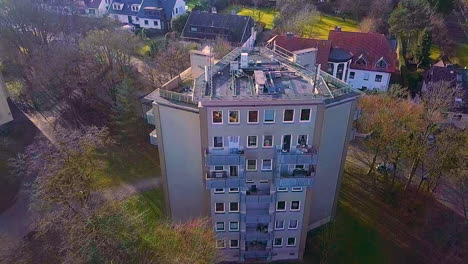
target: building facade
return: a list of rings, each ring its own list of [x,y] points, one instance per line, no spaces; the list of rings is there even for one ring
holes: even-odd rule
[[[152,143],[158,146],[164,183],[166,205],[173,220],[180,221],[202,216],[210,216],[217,238],[216,246],[221,250],[222,260],[235,262],[288,260],[301,259],[304,251],[307,232],[332,220],[334,216],[352,122],[359,94],[353,91],[349,85],[318,69],[312,71],[293,63],[268,48],[243,49],[238,47],[215,65],[208,54],[194,53],[191,68],[148,96],[153,102],[153,109],[147,113],[149,122],[155,125],[155,129],[150,135]]]
[[[268,45],[279,52],[288,56],[294,55],[294,61],[303,66],[309,68],[320,63],[322,69],[334,77],[349,84],[355,89],[368,90],[387,91],[389,86],[391,75],[396,71],[396,53],[393,51],[389,42],[384,35],[375,33],[345,32],[338,28],[329,32],[328,40],[321,40],[300,38],[292,35],[280,36],[276,36],[268,41]],[[307,53],[315,49],[317,54],[317,60],[314,61],[307,57]]]
[[[185,0],[114,0],[109,8],[109,15],[121,23],[133,25],[140,28],[146,28],[158,30],[166,33],[170,28],[172,19],[186,12]]]

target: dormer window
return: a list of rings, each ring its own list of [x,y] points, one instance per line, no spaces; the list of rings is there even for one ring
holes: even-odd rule
[[[139,11],[140,7],[140,5],[131,5],[131,10],[135,12]]]
[[[114,10],[122,10],[124,5],[125,4],[116,3],[115,2],[112,6]]]
[[[355,64],[358,65],[363,66],[367,65],[367,61],[363,58],[363,55],[360,55],[358,59],[356,60]]]
[[[387,68],[388,63],[387,63],[383,57],[382,58],[381,57],[377,63],[376,62],[376,67],[379,68]]]

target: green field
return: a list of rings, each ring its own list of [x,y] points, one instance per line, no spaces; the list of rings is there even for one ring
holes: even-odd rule
[[[137,214],[143,214],[147,223],[152,224],[156,223],[157,221],[164,220],[166,216],[164,206],[164,202],[163,191],[160,189],[154,189],[131,197],[126,201],[126,206],[127,204],[129,210]]]
[[[274,18],[280,13],[276,10],[271,8],[260,8],[258,9],[261,13],[261,17],[260,22],[264,23],[266,29],[272,29],[274,25]],[[226,14],[230,14],[232,10],[236,11],[238,15],[249,16],[255,17],[254,13],[256,9],[252,7],[248,7],[236,5],[232,5],[230,6],[221,12]]]
[[[358,32],[360,31],[359,27],[359,23],[353,20],[348,19],[344,20],[340,17],[333,16],[329,15],[321,14],[319,19],[318,19],[313,23],[307,26],[307,28],[303,31],[310,32],[314,38],[324,39],[328,39],[329,30],[333,30],[336,26],[340,26],[343,31]]]
[[[460,67],[467,67],[468,65],[468,44],[457,44],[455,51],[455,55],[453,57],[449,57],[452,63],[460,65]],[[439,60],[442,53],[439,47],[435,45],[432,45],[431,49],[431,53],[430,57],[433,62],[437,62]]]

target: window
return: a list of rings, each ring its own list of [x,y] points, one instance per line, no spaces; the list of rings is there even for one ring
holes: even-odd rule
[[[153,25],[155,26],[158,26],[158,21],[153,21]]]
[[[216,222],[216,231],[219,232],[225,231],[225,223],[223,222]]]
[[[263,170],[267,171],[272,170],[272,160],[270,159],[263,159],[262,162],[262,170]]]
[[[281,238],[276,238],[275,237],[273,246],[276,247],[282,247],[283,239]]]
[[[223,148],[223,137],[219,136],[215,136],[213,139],[213,147],[216,148]]]
[[[215,212],[218,213],[224,213],[225,211],[224,207],[224,203],[216,203],[215,206]]]
[[[364,73],[364,80],[367,80],[365,81],[369,80],[370,74],[368,73]]]
[[[193,32],[197,32],[198,31],[197,27],[191,27],[191,31]]]
[[[178,8],[175,8],[175,14],[178,14]]]
[[[226,247],[225,242],[224,240],[217,240],[216,243],[216,248],[224,248]]]
[[[229,188],[229,193],[238,193],[239,192],[239,188]]]
[[[215,188],[214,191],[215,194],[224,193],[224,189],[222,188]]]
[[[245,179],[247,180],[244,182],[249,183],[254,183],[254,180]]]
[[[294,237],[290,237],[292,238],[288,238],[287,241],[287,246],[295,246],[296,242],[296,238]]]
[[[239,111],[235,110],[236,111],[229,111],[229,122],[227,123],[234,124],[239,124],[240,122],[239,115]]]
[[[265,110],[264,113],[264,123],[274,123],[275,121],[275,110]]]
[[[302,164],[296,164],[295,167],[297,169],[303,169],[306,167]]]
[[[301,122],[305,122],[310,121],[311,113],[311,109],[301,109],[300,120]]]
[[[272,148],[273,146],[273,136],[271,135],[267,135],[263,136],[263,147],[266,148]]]
[[[88,9],[88,13],[94,15],[95,13],[95,9]]]
[[[217,171],[223,171],[224,170],[224,166],[222,165],[216,165],[215,167],[214,165],[214,170]]]
[[[301,192],[302,191],[302,187],[292,187],[292,192]]]
[[[284,229],[284,220],[276,220],[275,223],[275,230],[280,230]]]
[[[260,180],[259,183],[269,183],[269,180]]]
[[[239,222],[230,222],[229,226],[229,230],[232,231],[239,231]]]
[[[257,146],[257,136],[247,136],[247,147],[250,148],[256,148]]]
[[[257,169],[257,160],[247,160],[247,171],[256,171]]]
[[[230,248],[239,248],[239,240],[230,240]]]
[[[235,177],[239,176],[238,171],[238,166],[230,166],[230,171],[229,169],[230,175],[231,177]]]
[[[256,110],[252,110],[254,111],[248,111],[248,123],[258,123],[258,111]]]
[[[308,141],[308,136],[306,135],[298,135],[298,139],[297,144],[301,146],[307,145]]]
[[[375,80],[375,82],[381,82],[382,80],[382,75],[376,75]]]
[[[350,72],[349,75],[349,79],[354,79],[355,77],[355,72]]]
[[[288,228],[291,229],[297,229],[298,227],[298,220],[291,220],[290,219]]]
[[[223,123],[222,116],[222,111],[213,111],[212,114],[212,123],[215,124],[221,124]]]
[[[284,201],[278,201],[277,203],[276,210],[279,211],[285,211],[286,209],[286,202]]]
[[[283,118],[283,122],[294,122],[294,109],[285,109],[284,112]]]
[[[386,68],[387,66],[387,64],[384,58],[382,57],[376,64],[377,67],[380,68]]]
[[[290,210],[293,211],[299,211],[300,209],[300,201],[292,201],[291,203]]]
[[[239,212],[239,203],[237,202],[230,202],[229,207],[229,212]]]
[[[144,24],[147,25],[149,24],[149,21],[148,20],[144,20]]]
[[[367,63],[362,56],[362,54],[356,61],[356,65],[358,65],[363,66],[367,64]]]
[[[277,191],[280,192],[287,192],[288,190],[288,188],[286,187],[277,187]]]

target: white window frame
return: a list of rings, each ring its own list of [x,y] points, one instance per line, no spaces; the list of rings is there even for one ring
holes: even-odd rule
[[[284,109],[283,112],[283,123],[294,123],[295,117],[295,109]],[[292,110],[293,112],[293,114],[292,121],[285,121],[285,114],[287,110]]]
[[[215,194],[221,194],[225,193],[225,189],[223,188],[215,188],[214,191]],[[223,191],[220,191],[221,190]]]
[[[231,239],[233,240],[229,240],[229,248],[239,248],[240,244],[239,240],[237,239]],[[232,241],[237,241],[237,246],[233,247],[232,245]]]
[[[218,232],[224,232],[225,230],[225,222],[219,221],[220,222],[216,222],[215,225],[215,231]],[[218,231],[218,223],[223,223],[223,229],[221,230],[220,228]]]
[[[240,168],[239,165],[229,165],[229,176],[232,177],[239,177],[239,172]],[[232,176],[231,173],[231,167],[237,167],[237,174],[236,176]]]
[[[218,149],[223,149],[224,147],[224,137],[222,136],[213,136],[212,144],[213,148]],[[222,138],[221,139],[222,146],[220,147],[216,147],[215,144],[215,138],[217,138],[218,137]]]
[[[214,171],[224,171],[224,165],[214,165],[216,166],[212,166],[214,167]],[[222,169],[220,170],[215,167],[222,167]]]
[[[240,210],[240,203],[238,202],[229,202],[229,212],[232,213],[238,213]],[[237,204],[237,210],[231,210],[231,204],[232,204],[235,203]]]
[[[229,193],[237,193],[241,190],[237,187],[233,187],[235,188],[229,188]]]
[[[290,237],[286,239],[286,246],[288,247],[292,247],[296,246],[296,237]],[[294,244],[290,245],[289,243],[289,239],[292,238],[294,239]]]
[[[277,187],[277,192],[287,192],[288,191],[288,187]]]
[[[246,171],[257,171],[258,163],[256,159],[247,159],[246,162]],[[255,169],[249,169],[249,161],[250,161],[253,160],[255,161]]]
[[[284,230],[285,221],[283,220],[275,220],[274,226],[274,230]],[[277,223],[280,223],[278,222],[282,221],[282,225],[281,227],[277,227]]]
[[[297,230],[299,225],[299,223],[297,219],[291,219],[289,220],[288,229],[293,230]],[[295,228],[291,228],[291,223],[292,221],[296,221],[296,226]]]
[[[220,249],[225,248],[226,248],[226,244],[225,240],[221,239],[217,239],[219,240],[216,240],[216,248]],[[220,246],[220,245],[219,241],[220,243],[222,240],[222,246]]]
[[[222,125],[223,123],[223,118],[224,114],[222,110],[214,110],[212,111],[211,112],[211,121],[212,121],[211,123],[215,125]],[[219,123],[215,123],[214,120],[214,112],[221,112],[221,122]]]
[[[247,142],[246,147],[249,148],[258,148],[258,136],[254,135],[251,135],[247,136]],[[249,146],[249,137],[255,137],[255,146]]]
[[[302,192],[303,188],[301,187],[292,187],[292,190],[290,191],[295,192]]]
[[[229,110],[228,113],[228,124],[240,124],[240,110]],[[230,120],[230,116],[231,112],[237,112],[237,117],[238,121],[236,122],[231,122]]]
[[[265,148],[273,148],[274,146],[274,136],[272,135],[263,135],[262,142],[262,147]],[[271,146],[265,146],[265,137],[267,136],[271,136]]]
[[[274,238],[273,243],[273,247],[282,247],[283,245],[283,238]],[[276,239],[280,239],[281,243],[279,245],[275,243],[276,241]]]
[[[309,141],[308,143],[309,139],[309,135],[308,134],[304,134],[302,135],[298,135],[297,137],[296,144],[299,145],[299,137],[302,136],[306,136],[306,145],[308,145]]]
[[[226,210],[225,205],[224,203],[220,202],[221,203],[216,202],[215,204],[215,208],[214,209],[215,213],[219,214],[224,213],[225,213]],[[223,210],[221,211],[217,211],[217,207],[216,205],[219,204],[223,204]]]
[[[312,109],[310,108],[301,108],[300,112],[299,121],[300,122],[309,122],[311,121]],[[305,110],[309,110],[309,113],[308,120],[301,120],[302,116],[302,111]]]
[[[277,201],[276,206],[276,211],[281,212],[285,212],[287,208],[287,201]],[[284,205],[284,209],[278,209],[279,202],[284,202],[285,206]]]
[[[290,211],[294,211],[295,212],[300,211],[301,207],[301,201],[291,201],[290,206]],[[293,202],[298,202],[299,204],[298,209],[292,209]]]
[[[259,112],[258,110],[248,110],[247,113],[247,124],[258,124],[259,122],[260,117]],[[257,122],[250,122],[249,117],[249,113],[251,112],[257,112]]]
[[[240,225],[239,221],[230,221],[229,224],[229,231],[236,232],[234,231],[239,231],[240,229]],[[231,223],[237,223],[237,229],[231,229]]]
[[[350,79],[354,80],[356,76],[356,72],[352,71],[350,71],[349,75],[349,79]],[[354,75],[351,75],[352,74]]]
[[[246,179],[245,182],[248,183],[254,183],[254,180],[248,179]]]
[[[273,169],[273,160],[271,159],[262,159],[262,163],[261,170],[264,171],[272,171]],[[268,169],[264,167],[265,161],[266,161],[269,160],[270,162],[270,168]]]
[[[370,73],[366,72],[364,72],[363,80],[365,81],[369,81],[370,77]]]
[[[270,124],[271,124],[275,123],[276,119],[276,110],[272,109],[266,109],[264,110],[263,123]],[[265,121],[266,113],[266,111],[273,111],[273,121]]]
[[[375,82],[380,82],[378,83],[382,82],[383,78],[383,75],[381,74],[376,74],[374,80]],[[380,76],[380,80],[378,81],[377,80],[377,76]]]
[[[281,146],[280,144],[281,149],[283,149],[284,141],[285,136],[290,136],[290,140],[291,138],[290,142],[289,149],[291,153],[293,145],[294,140],[293,139],[293,135],[291,134],[285,134],[287,135],[282,135],[281,138]]]

